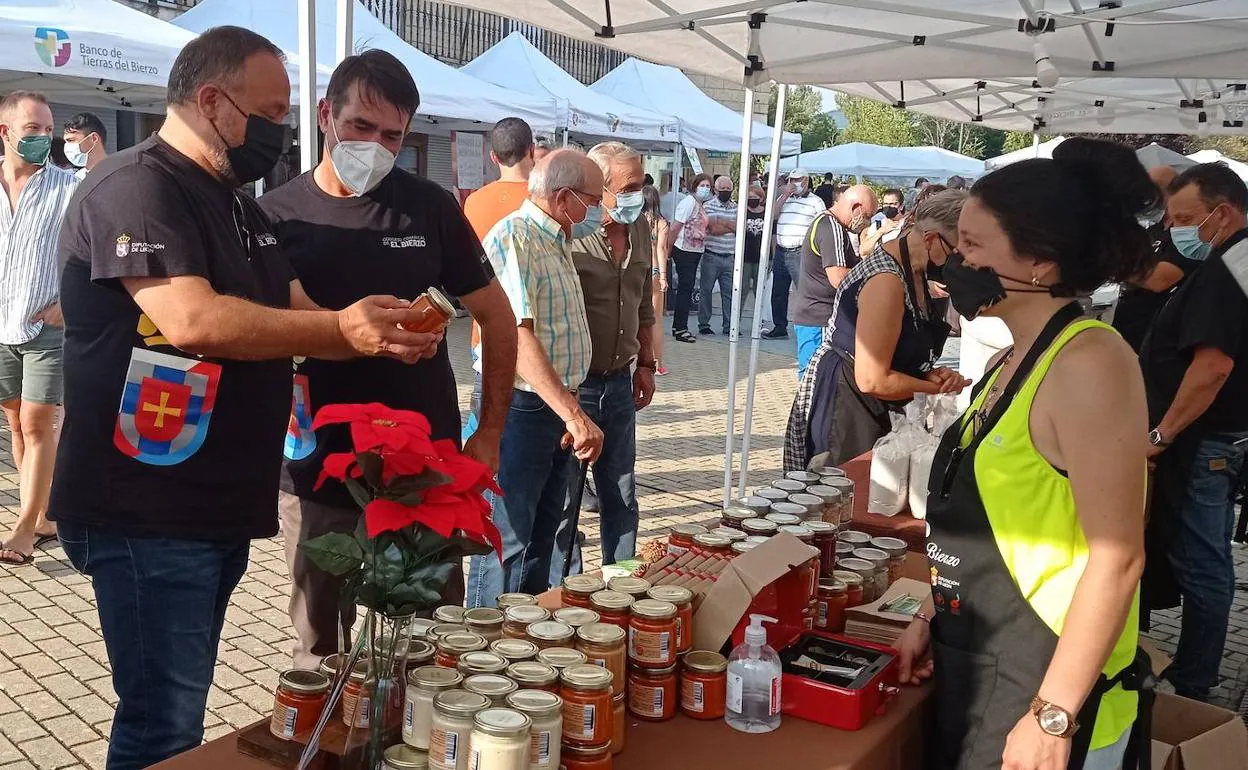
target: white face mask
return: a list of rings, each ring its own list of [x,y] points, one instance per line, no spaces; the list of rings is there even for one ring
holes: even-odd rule
[[[64,145],[64,152],[67,160],[76,167],[81,168],[87,165],[90,150],[82,150],[82,142],[66,142]],[[95,148],[93,144],[91,149]]]
[[[378,143],[369,141],[342,141],[338,139],[335,125],[331,117],[331,127],[336,143],[330,154],[331,162],[338,177],[344,186],[356,196],[362,196],[376,187],[392,170],[396,159],[395,155]]]

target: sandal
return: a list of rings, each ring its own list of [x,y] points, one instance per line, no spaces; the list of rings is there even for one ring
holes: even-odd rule
[[[34,560],[34,553],[22,553],[4,546],[0,548],[0,564],[15,566],[23,566],[31,564]]]
[[[688,343],[695,343],[697,338],[686,329],[674,330],[671,335],[678,341]]]
[[[60,542],[57,533],[49,533],[45,534],[41,533],[36,533],[36,540],[34,544],[34,549],[41,549],[46,545],[50,543],[54,545],[54,546]]]

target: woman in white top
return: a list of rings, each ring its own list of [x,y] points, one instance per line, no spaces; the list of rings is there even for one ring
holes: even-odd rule
[[[705,173],[695,176],[690,186],[694,194],[685,197],[678,204],[668,230],[668,244],[675,266],[677,279],[673,318],[672,336],[679,341],[693,344],[697,339],[688,331],[688,317],[691,306],[697,268],[705,248],[705,241],[710,223],[702,205],[712,197],[712,178]]]

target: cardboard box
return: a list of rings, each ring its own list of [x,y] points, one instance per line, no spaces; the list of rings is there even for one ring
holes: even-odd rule
[[[1243,770],[1248,767],[1248,729],[1237,715],[1225,709],[1174,695],[1158,693],[1154,708],[1153,717],[1152,764],[1153,770]]]

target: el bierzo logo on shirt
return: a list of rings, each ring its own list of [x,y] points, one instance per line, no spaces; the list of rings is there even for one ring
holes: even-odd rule
[[[50,67],[58,68],[68,63],[72,52],[72,48],[68,33],[61,29],[48,27],[36,27],[34,37],[35,49],[43,63]]]

